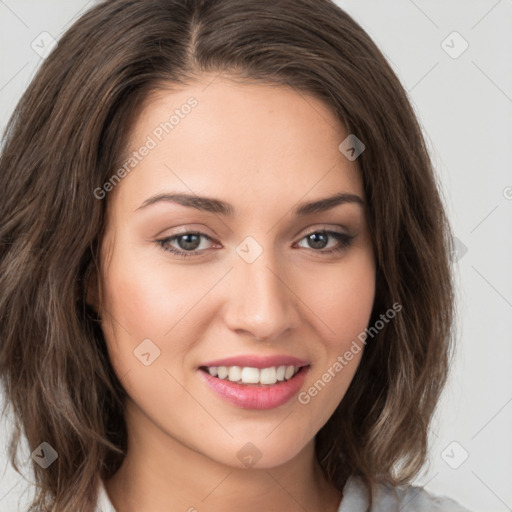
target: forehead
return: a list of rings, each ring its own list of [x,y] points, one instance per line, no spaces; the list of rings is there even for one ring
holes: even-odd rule
[[[272,84],[239,83],[226,77],[216,77],[212,75],[179,89],[160,89],[146,99],[132,127],[127,146],[128,151],[121,163],[128,171],[116,188],[115,194],[128,209],[134,210],[151,194],[175,191],[208,195],[227,199],[234,205],[239,197],[243,207],[252,201],[281,202],[293,203],[304,198],[331,195],[337,192],[348,192],[363,196],[362,183],[357,162],[348,160],[337,147],[349,135],[330,107],[320,99],[287,86]]]

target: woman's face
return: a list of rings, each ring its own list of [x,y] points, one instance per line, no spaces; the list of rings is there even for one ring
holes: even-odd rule
[[[162,91],[148,100],[131,133],[125,170],[105,198],[109,203],[109,218],[102,246],[102,326],[113,366],[128,395],[127,420],[132,435],[157,439],[161,450],[177,444],[228,466],[274,467],[292,459],[308,446],[342,400],[363,354],[352,348],[352,359],[342,358],[368,324],[374,298],[375,266],[369,229],[365,218],[363,185],[357,163],[346,158],[337,147],[349,135],[324,102],[284,86],[239,84],[213,75],[178,91]],[[305,206],[339,194],[346,200],[317,206]],[[187,195],[186,204],[170,197],[174,194]]]

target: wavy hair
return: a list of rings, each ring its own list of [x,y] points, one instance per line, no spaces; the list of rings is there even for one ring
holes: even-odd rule
[[[150,92],[192,82],[205,72],[223,72],[247,81],[283,84],[326,101],[346,129],[363,141],[367,149],[357,158],[368,203],[368,214],[377,267],[375,301],[370,321],[371,325],[397,301],[404,311],[385,326],[368,345],[344,399],[316,437],[316,455],[327,479],[341,491],[350,475],[359,475],[371,491],[374,482],[409,483],[426,461],[429,425],[445,382],[453,346],[453,281],[450,265],[451,234],[435,173],[422,132],[407,95],[389,64],[363,28],[330,0],[109,0],[94,6],[69,28],[45,60],[19,102],[7,126],[0,161],[0,374],[6,398],[13,410],[16,426],[9,443],[10,462],[18,472],[17,455],[21,435],[25,436],[32,451],[45,441],[58,452],[58,459],[46,469],[31,462],[37,485],[32,507],[55,512],[90,512],[95,504],[98,478],[108,479],[119,468],[127,449],[123,388],[112,370],[101,329],[85,299],[86,282],[96,273],[108,198],[99,201],[92,192],[102,186],[116,170],[135,115]]]

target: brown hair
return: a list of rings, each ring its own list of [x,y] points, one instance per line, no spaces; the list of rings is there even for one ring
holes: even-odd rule
[[[21,432],[25,435],[32,451],[45,440],[58,452],[58,459],[46,469],[32,463],[37,485],[33,507],[60,512],[92,511],[99,476],[107,480],[119,467],[126,452],[126,428],[123,415],[124,391],[110,364],[103,334],[85,300],[84,283],[96,270],[108,199],[98,200],[92,192],[109,180],[123,151],[134,113],[151,91],[177,84],[185,85],[204,72],[224,72],[243,79],[284,84],[326,101],[349,131],[367,146],[357,160],[362,174],[377,265],[376,294],[371,325],[397,301],[404,309],[368,343],[354,378],[341,404],[316,437],[317,457],[329,481],[341,491],[350,475],[359,475],[370,489],[372,482],[406,483],[419,472],[426,459],[429,424],[445,381],[452,348],[453,296],[449,254],[451,235],[423,136],[407,96],[390,66],[365,31],[351,17],[329,0],[112,0],[101,3],[86,13],[65,33],[20,100],[9,123],[0,162],[0,376],[18,424],[10,441],[11,462],[17,471],[16,456]]]

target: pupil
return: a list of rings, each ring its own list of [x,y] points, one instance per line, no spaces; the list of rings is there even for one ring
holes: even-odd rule
[[[320,249],[326,246],[327,242],[326,238],[327,238],[325,233],[314,233],[308,236],[313,248],[320,248]]]
[[[180,245],[182,249],[186,249],[190,250],[195,249],[198,247],[199,243],[199,235],[195,234],[188,234],[186,235],[182,235],[179,240],[179,245]],[[193,241],[189,241],[192,237]]]

